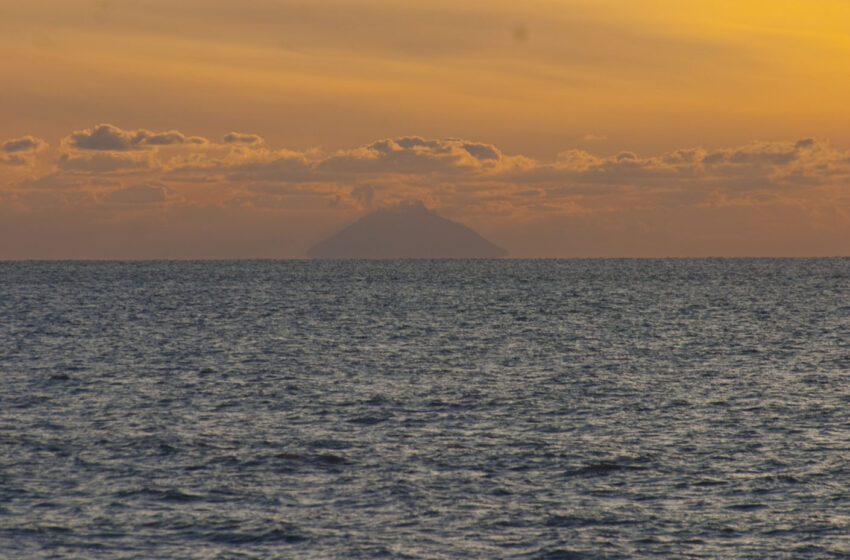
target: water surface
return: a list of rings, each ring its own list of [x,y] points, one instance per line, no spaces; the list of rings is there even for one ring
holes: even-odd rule
[[[0,557],[19,558],[691,558],[848,558],[850,547],[850,259],[740,260],[443,261],[36,262],[0,264]]]

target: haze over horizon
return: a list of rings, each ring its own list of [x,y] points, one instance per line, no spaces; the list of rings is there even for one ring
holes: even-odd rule
[[[521,5],[500,0],[407,2],[319,0],[308,2],[261,0],[71,0],[0,1],[0,259],[301,258],[314,244],[374,209],[419,199],[442,216],[470,227],[515,257],[850,256],[850,80],[845,67],[850,55],[850,3],[840,0],[809,2],[628,0],[532,0]]]

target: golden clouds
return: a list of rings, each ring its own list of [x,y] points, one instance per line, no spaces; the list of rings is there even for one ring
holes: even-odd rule
[[[338,184],[346,190],[368,183],[392,185],[391,189],[403,189],[403,183],[444,192],[483,192],[491,200],[495,189],[538,194],[569,193],[584,194],[631,188],[691,192],[720,189],[731,192],[766,190],[778,192],[830,184],[840,186],[850,178],[850,152],[835,149],[825,142],[808,137],[794,142],[753,142],[734,148],[707,150],[703,148],[682,148],[652,156],[640,156],[628,150],[603,157],[580,149],[565,150],[550,162],[521,155],[508,155],[492,144],[455,138],[434,139],[412,136],[384,139],[359,147],[332,152],[273,149],[258,135],[232,132],[215,141],[177,131],[155,132],[146,129],[126,130],[108,123],[77,131],[63,138],[52,152],[52,163],[41,170],[43,175],[150,176],[178,182],[229,184],[233,187],[252,183],[321,185],[320,192],[327,192],[327,185]],[[43,152],[48,144],[37,138],[28,136],[0,143],[0,152],[9,154]]]
[[[522,239],[521,230],[574,227],[577,222],[607,240],[640,235],[660,243],[659,225],[646,222],[651,216],[686,229],[681,216],[696,215],[709,233],[730,216],[752,215],[751,229],[766,237],[777,228],[777,215],[793,215],[798,222],[786,227],[831,238],[832,247],[849,246],[850,218],[847,186],[850,182],[850,152],[836,149],[824,141],[808,138],[792,142],[754,142],[726,149],[683,148],[648,156],[629,151],[603,155],[573,148],[550,160],[506,153],[493,144],[456,138],[434,139],[412,136],[383,139],[362,146],[330,152],[273,148],[256,134],[228,133],[216,141],[174,130],[159,132],[103,124],[68,134],[51,150],[44,141],[26,136],[0,144],[7,151],[39,150],[40,162],[13,167],[29,171],[29,177],[16,179],[1,188],[4,212],[8,215],[38,215],[48,209],[67,218],[82,210],[94,221],[115,224],[131,219],[164,224],[183,215],[272,216],[283,219],[312,216],[330,227],[364,209],[417,199],[490,232],[504,232],[500,242]],[[540,248],[516,243],[511,253],[541,256]],[[702,232],[706,252],[713,254],[716,238]],[[569,244],[553,254],[568,257]],[[657,254],[647,245],[641,254]],[[303,237],[304,247],[313,239]],[[719,221],[711,226],[711,214]],[[616,255],[614,246],[605,250]]]
[[[0,144],[0,152],[7,153],[33,152],[43,149],[47,144],[41,139],[30,136],[24,136],[26,137],[6,141]]]
[[[38,138],[29,135],[24,137],[10,140],[0,143],[0,164],[9,165],[18,165],[22,166],[31,164],[34,156],[37,152],[41,151],[47,147],[46,142]]]
[[[132,131],[123,130],[109,124],[100,124],[93,128],[74,132],[62,142],[68,147],[82,150],[121,151],[143,149],[148,147],[187,144],[206,144],[207,140],[200,137],[187,137],[178,131],[170,131],[157,133],[144,129]],[[224,140],[228,143],[230,134]]]

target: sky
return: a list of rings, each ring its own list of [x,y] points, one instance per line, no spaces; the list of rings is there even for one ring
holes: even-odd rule
[[[0,259],[299,258],[314,244],[377,208],[419,200],[446,217],[468,225],[516,257],[850,256],[850,2],[846,0],[567,0],[485,1],[405,0],[0,0]]]

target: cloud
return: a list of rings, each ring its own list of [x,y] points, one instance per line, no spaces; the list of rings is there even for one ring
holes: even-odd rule
[[[181,132],[175,130],[163,132],[154,132],[145,129],[131,130],[125,130],[111,124],[100,124],[95,127],[74,132],[62,142],[65,146],[80,150],[111,151],[122,151],[137,150],[153,146],[166,146],[186,144],[201,145],[209,144],[206,139],[196,136],[188,137]]]
[[[794,144],[795,149],[800,150],[814,147],[817,143],[816,139],[810,138],[806,138],[798,141]]]
[[[341,152],[318,163],[317,168],[322,171],[339,174],[354,173],[384,173],[417,174],[448,173],[458,174],[497,169],[505,159],[503,155],[495,146],[458,139],[430,140],[414,136],[381,140],[360,148]]]
[[[162,201],[166,198],[156,181],[165,180],[181,193],[181,200],[202,199],[224,204],[275,207],[298,204],[300,209],[330,202],[338,209],[369,208],[377,203],[390,204],[406,199],[424,199],[432,207],[450,207],[459,212],[533,217],[557,213],[573,215],[607,212],[616,207],[636,208],[693,206],[698,204],[755,205],[780,198],[794,205],[808,196],[806,190],[829,188],[842,193],[850,179],[850,154],[813,137],[783,142],[753,142],[737,147],[714,149],[685,147],[650,156],[627,150],[605,156],[580,149],[567,150],[551,161],[506,154],[493,144],[460,138],[433,139],[410,135],[384,139],[337,152],[271,150],[258,135],[229,133],[216,144],[175,130],[155,133],[145,129],[125,130],[106,124],[71,134],[62,144],[64,152],[45,173],[85,178],[89,186],[99,179],[137,177],[147,185],[125,193],[121,189],[101,199],[113,202],[136,200]],[[0,156],[8,164],[25,164],[11,160],[36,151],[43,141],[27,137],[4,143]],[[209,184],[205,191],[192,185]],[[186,199],[183,192],[195,192]]]
[[[187,139],[183,134],[178,131],[169,131],[167,132],[151,134],[143,139],[143,143],[146,145],[173,145],[186,143]]]
[[[703,157],[703,163],[711,165],[722,164],[751,165],[783,165],[794,161],[798,156],[801,150],[814,146],[814,140],[806,139],[792,145],[781,143],[755,142],[739,148],[715,151]]]
[[[274,158],[270,160],[265,160],[242,162],[230,165],[227,161],[221,163],[229,170],[228,176],[231,180],[242,181],[248,180],[255,181],[297,182],[315,180],[316,174],[311,163],[301,154],[296,152],[281,152]]]
[[[0,144],[0,165],[4,165],[20,167],[30,165],[34,162],[34,157],[37,152],[41,151],[47,147],[47,143],[39,138],[27,135],[21,138],[11,139]]]
[[[462,146],[469,154],[480,161],[489,160],[498,160],[501,158],[501,154],[494,146],[480,143],[463,143]]]
[[[606,154],[598,150],[572,149],[546,160],[505,153],[493,144],[461,138],[436,139],[410,135],[384,139],[336,152],[275,150],[266,146],[258,136],[242,135],[246,140],[210,142],[175,131],[122,130],[109,124],[70,135],[50,157],[34,157],[47,143],[29,136],[0,143],[0,159],[8,165],[38,162],[30,168],[4,168],[2,195],[27,211],[64,212],[81,220],[117,223],[125,219],[149,219],[152,230],[173,218],[175,212],[212,216],[211,211],[243,216],[247,225],[266,219],[281,223],[296,217],[307,224],[322,215],[327,227],[364,209],[419,200],[451,217],[492,228],[539,228],[548,223],[577,224],[612,236],[611,254],[634,239],[670,242],[670,254],[675,253],[673,239],[690,226],[685,216],[700,215],[713,234],[722,237],[725,216],[740,216],[741,231],[759,222],[762,234],[783,230],[780,217],[787,214],[816,224],[835,239],[850,230],[850,213],[846,209],[850,194],[850,153],[815,137],[789,141],[758,141],[726,148],[684,147],[652,155],[628,150]],[[677,223],[676,228],[649,221],[652,217]],[[552,234],[553,247],[561,247],[564,236]],[[574,242],[576,252],[583,248],[584,239]]]
[[[233,168],[241,164],[260,159],[269,159],[268,154],[255,148],[263,143],[259,136],[230,133],[226,138],[230,143],[216,144],[200,136],[189,136],[178,130],[156,132],[146,129],[123,129],[111,124],[105,123],[87,129],[75,131],[61,141],[63,152],[56,164],[60,170],[94,173],[145,171],[155,169],[166,170],[188,174]]]
[[[45,148],[47,146],[46,142],[38,138],[31,136],[26,136],[21,138],[9,140],[0,145],[0,152],[8,153],[25,152],[31,152],[38,151]]]
[[[91,129],[76,131],[69,136],[67,144],[71,147],[84,150],[122,151],[139,148],[142,142],[150,133],[144,130],[130,131],[123,130],[110,124],[100,124]]]
[[[28,165],[32,162],[29,158],[22,157],[16,154],[8,155],[4,154],[0,154],[0,164],[12,166],[21,166]]]
[[[122,204],[152,204],[164,202],[167,199],[168,191],[162,184],[137,184],[106,193],[101,200],[108,202]]]
[[[606,185],[618,187],[642,187],[671,189],[722,188],[737,190],[754,190],[762,188],[781,189],[833,180],[840,180],[850,169],[843,161],[846,153],[831,149],[825,142],[812,139],[805,139],[795,142],[755,142],[735,148],[707,151],[701,148],[683,148],[655,156],[642,157],[632,152],[621,152],[611,156],[599,157],[582,150],[570,150],[559,155],[554,163],[538,162],[526,168],[508,170],[494,178],[514,183],[539,184],[550,183],[563,190],[571,187],[578,190],[584,185]]]
[[[57,163],[58,168],[65,171],[73,171],[93,173],[109,173],[123,171],[133,171],[147,170],[153,167],[153,163],[147,155],[123,154],[107,153],[89,155],[75,156],[66,153],[61,155]]]
[[[369,185],[357,185],[351,191],[351,197],[358,202],[361,206],[366,207],[370,206],[374,198],[375,191],[373,187]]]
[[[66,174],[60,171],[48,174],[38,178],[21,181],[17,186],[29,189],[38,190],[48,190],[75,189],[82,186],[83,182],[79,176]]]
[[[351,183],[358,183],[358,177],[371,175],[388,177],[401,175],[433,177],[465,175],[473,178],[476,174],[485,175],[529,161],[525,158],[511,158],[504,155],[493,145],[459,139],[435,140],[412,136],[377,141],[368,145],[341,151],[331,155],[287,151],[273,152],[254,151],[245,154],[248,161],[239,162],[232,152],[229,158],[220,159],[216,166],[228,172],[228,179],[240,181],[315,182],[341,181]]]
[[[235,132],[231,132],[224,136],[223,141],[226,144],[243,144],[258,145],[264,143],[263,139],[259,136],[254,134],[246,134]]]

